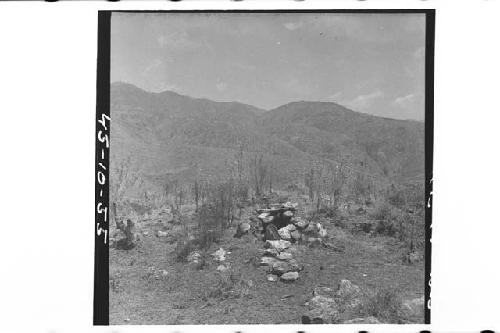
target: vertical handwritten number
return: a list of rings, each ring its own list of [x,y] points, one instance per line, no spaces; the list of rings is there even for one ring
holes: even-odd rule
[[[109,150],[109,139],[108,134],[104,134],[108,129],[108,125],[110,121],[110,117],[105,114],[101,114],[101,119],[98,120],[98,122],[102,127],[102,129],[98,131],[97,136],[98,141],[105,144],[105,147],[101,149],[101,160],[104,160],[105,154],[105,148],[108,148]],[[103,214],[104,219],[104,223],[107,223],[108,215],[108,207],[105,207],[102,202],[98,202],[96,208],[99,215]],[[102,198],[102,186],[106,186],[106,176],[103,171],[98,171],[97,176],[98,184],[101,186],[100,195]],[[107,242],[108,236],[108,232],[107,228],[101,227],[100,223],[97,223],[97,237],[104,233],[104,244],[108,243]],[[99,163],[99,165],[103,170],[107,170],[105,165],[103,163]]]
[[[104,114],[102,114],[101,119],[97,121],[103,126],[103,127],[106,131],[107,130],[106,121],[106,120],[110,121],[110,117]]]
[[[109,148],[109,141],[108,136],[106,133],[103,137],[103,132],[100,130],[98,133],[98,140],[101,142],[106,144],[106,148]]]
[[[97,205],[97,212],[100,214],[104,213],[104,222],[107,222],[107,214],[108,208],[106,207],[102,208],[102,204],[100,201]]]
[[[106,181],[106,179],[104,173],[101,171],[100,170],[97,174],[98,181],[100,185],[104,185]]]

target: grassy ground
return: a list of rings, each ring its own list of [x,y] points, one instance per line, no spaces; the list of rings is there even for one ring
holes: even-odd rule
[[[192,265],[175,262],[173,253],[176,244],[167,237],[156,237],[157,230],[165,230],[174,235],[180,232],[181,226],[168,226],[157,220],[144,220],[136,223],[136,230],[140,236],[140,240],[135,248],[129,251],[110,249],[110,324],[261,324],[300,323],[301,316],[306,310],[304,303],[311,298],[312,290],[317,286],[336,287],[340,279],[347,279],[359,286],[367,296],[378,290],[389,289],[394,291],[403,299],[413,299],[424,295],[424,262],[413,265],[403,265],[401,259],[404,250],[397,239],[379,236],[373,237],[363,233],[354,233],[335,227],[332,222],[326,219],[322,221],[333,244],[345,246],[345,252],[337,252],[323,247],[309,248],[304,245],[293,245],[292,250],[297,261],[305,266],[298,279],[295,283],[269,282],[266,278],[266,268],[257,266],[260,259],[259,250],[263,249],[263,242],[251,234],[234,239],[235,227],[229,228],[220,244],[213,244],[207,253],[212,253],[221,247],[230,252],[225,262],[231,268],[226,272],[217,271],[218,263],[209,258],[204,268],[200,270]],[[242,219],[246,220],[251,213],[251,209],[246,209]],[[411,318],[415,322],[423,322],[423,318]]]

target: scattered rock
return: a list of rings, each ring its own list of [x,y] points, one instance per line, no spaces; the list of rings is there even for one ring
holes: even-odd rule
[[[219,265],[217,268],[217,271],[222,272],[224,272],[228,270],[229,268],[227,266],[223,265]]]
[[[225,261],[226,257],[225,259],[226,254],[230,254],[222,248],[220,248],[220,249],[216,251],[211,255],[215,258],[213,259],[220,262]]]
[[[195,263],[195,264],[200,262],[201,258],[201,254],[199,252],[195,251],[189,254],[187,258],[188,263]]]
[[[299,277],[299,273],[295,271],[291,272],[288,272],[281,275],[280,279],[285,282],[291,282],[296,281]]]
[[[146,236],[150,233],[147,231],[143,231],[143,235]]]
[[[267,274],[267,280],[271,282],[276,282],[278,280],[278,276],[273,274],[269,274],[268,276]]]
[[[165,277],[168,275],[168,271],[164,270],[161,270],[161,274],[164,278]]]
[[[159,237],[166,237],[168,233],[160,230],[158,230],[157,235]]]
[[[349,320],[343,322],[343,324],[381,324],[381,322],[376,318],[372,316],[368,316],[370,317],[360,318],[356,318]]]
[[[327,236],[327,232],[325,228],[319,223],[317,223],[317,225],[318,235],[323,238]]]
[[[291,246],[291,244],[289,241],[283,240],[266,240],[266,243],[263,245],[267,248],[273,248],[277,250],[278,252],[282,252],[283,251]]]

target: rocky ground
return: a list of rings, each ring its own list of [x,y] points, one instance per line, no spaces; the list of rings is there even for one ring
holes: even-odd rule
[[[121,231],[113,229],[110,250],[110,324],[271,324],[314,323],[423,323],[424,261],[408,264],[402,262],[406,250],[395,238],[376,236],[366,233],[357,233],[335,226],[333,219],[323,217],[313,222],[304,215],[304,207],[290,203],[266,207],[247,207],[242,212],[241,218],[232,224],[219,244],[212,244],[208,251],[191,250],[185,262],[177,262],[173,253],[186,226],[173,220],[168,209],[159,209],[137,218],[134,228],[134,245],[127,250],[120,248]],[[194,207],[185,206],[182,214],[191,215]]]

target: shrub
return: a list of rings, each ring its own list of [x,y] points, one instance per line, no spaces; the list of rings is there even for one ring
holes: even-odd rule
[[[327,218],[335,218],[339,215],[337,207],[333,206],[328,206],[326,207],[322,207],[318,210],[318,214]]]
[[[208,248],[211,244],[219,241],[223,235],[224,231],[231,225],[236,207],[235,192],[235,184],[231,178],[228,182],[209,185],[210,190],[204,202],[199,207],[196,217],[198,224],[198,244],[203,248]]]
[[[396,235],[397,231],[397,227],[396,226],[392,221],[384,220],[379,220],[375,228],[375,233],[392,237]]]
[[[376,207],[375,211],[371,214],[370,213],[371,217],[375,220],[389,220],[392,216],[392,209],[390,205],[385,202],[380,205]]]
[[[174,257],[176,262],[187,262],[187,258],[193,248],[193,245],[186,235],[177,241],[177,243],[176,247],[174,251]]]
[[[388,289],[382,289],[377,291],[374,295],[370,297],[366,303],[362,307],[363,315],[368,316],[373,316],[384,322],[391,323],[396,323],[400,324],[405,322],[405,316],[403,311],[401,298],[397,294],[395,291]]]

